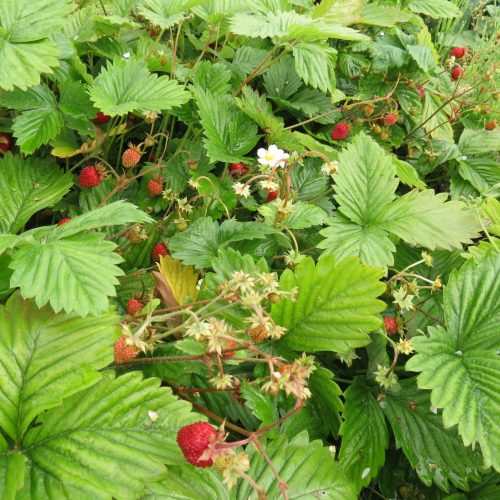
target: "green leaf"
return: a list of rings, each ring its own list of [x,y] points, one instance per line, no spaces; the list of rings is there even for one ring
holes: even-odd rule
[[[272,318],[280,325],[286,327],[288,331],[281,341],[282,344],[295,350],[312,352],[321,351],[329,351],[346,352],[353,348],[367,345],[370,340],[368,333],[380,326],[380,318],[376,315],[384,309],[384,304],[376,298],[384,291],[384,285],[379,281],[383,271],[361,265],[357,258],[348,258],[336,264],[333,256],[326,255],[320,259],[316,266],[311,258],[307,258],[297,266],[295,273],[287,269],[280,277],[280,288],[289,291],[298,286],[298,293],[295,301],[284,299],[272,306]]]
[[[227,96],[216,96],[201,88],[195,88],[193,91],[198,105],[198,109],[204,131],[204,145],[211,161],[237,162],[243,160],[245,155],[254,148],[258,141],[257,128],[246,116],[243,112],[239,111]]]
[[[460,11],[456,4],[451,1],[445,0],[411,0],[408,5],[408,6],[413,12],[426,15],[435,18],[450,18],[460,16]]]
[[[405,161],[399,159],[393,156],[393,162],[395,166],[396,170],[397,177],[405,184],[410,187],[415,187],[419,189],[426,189],[426,184],[421,180],[417,171],[411,164]]]
[[[19,287],[24,298],[34,298],[39,307],[49,303],[56,312],[63,310],[67,312],[75,311],[82,315],[97,314],[108,309],[109,305],[108,296],[116,296],[115,287],[119,283],[117,277],[125,273],[117,266],[123,259],[114,252],[117,244],[104,240],[105,235],[100,233],[78,234],[62,239],[55,239],[57,231],[52,238],[30,241],[19,247],[14,254],[10,266],[14,271],[11,280],[11,287]]]
[[[277,220],[278,212],[280,216],[279,207],[276,203],[272,204],[267,204],[259,206],[258,211],[264,218],[267,224],[272,225],[276,224],[277,227],[285,227],[296,230],[309,228],[310,227],[324,224],[327,220],[327,213],[321,208],[311,204],[299,201],[293,205],[293,210],[284,217]]]
[[[147,0],[139,8],[139,13],[152,23],[152,25],[157,26],[161,29],[167,29],[176,24],[183,19],[187,10],[194,6],[203,4],[205,0]]]
[[[326,500],[356,500],[356,493],[352,485],[342,474],[330,451],[318,440],[309,442],[307,432],[302,432],[289,442],[285,435],[265,445],[265,449],[281,478],[289,487],[287,491],[288,498],[322,498]],[[259,487],[266,492],[266,497],[270,499],[277,499],[282,497],[278,483],[269,466],[261,454],[252,447],[248,447],[246,451],[249,455],[251,465],[248,474],[255,479]],[[251,499],[256,498],[250,485],[245,481],[240,481],[235,494],[236,499]]]
[[[26,301],[16,294],[10,298],[5,306],[0,306],[0,375],[3,381],[0,391],[0,427],[13,439],[19,442],[35,417],[48,409],[59,405],[62,399],[94,384],[101,376],[96,370],[103,368],[113,360],[112,346],[118,334],[115,325],[118,319],[114,314],[106,313],[94,318],[92,322],[74,315],[55,314],[48,308],[38,310],[33,301]]]
[[[169,248],[174,258],[181,260],[188,265],[193,265],[199,268],[210,267],[211,263],[211,259],[217,255],[219,248],[225,248],[231,243],[244,240],[265,239],[267,235],[279,232],[278,230],[256,222],[239,222],[232,220],[226,220],[220,225],[215,221],[208,217],[198,218],[186,231],[176,234],[169,240]]]
[[[19,241],[19,237],[15,235],[0,234],[0,255],[7,250],[14,247]]]
[[[44,160],[32,159],[26,159],[7,153],[0,160],[0,191],[2,195],[2,202],[0,206],[0,229],[4,232],[18,232],[35,213],[58,202],[69,190],[72,184],[71,176],[62,172],[57,166]]]
[[[300,43],[293,46],[293,54],[295,62],[295,68],[298,74],[306,84],[325,92],[332,92],[335,87],[335,80],[334,69],[336,57],[336,50],[326,45],[322,45],[309,43]]]
[[[489,194],[492,196],[496,196],[500,195],[500,168],[499,163],[494,159],[477,157],[459,161],[459,172],[462,178],[470,182],[477,191],[483,195]]]
[[[376,226],[364,226],[353,223],[348,219],[340,215],[336,214],[331,221],[328,227],[320,231],[320,234],[326,238],[317,245],[320,248],[325,249],[326,253],[333,253],[336,259],[341,260],[347,257],[359,257],[360,261],[366,264],[378,267],[385,267],[394,263],[393,253],[396,249],[393,243],[390,239],[385,231]]]
[[[395,176],[396,170],[391,158],[376,142],[363,133],[357,135],[351,144],[339,154],[339,162],[341,166],[335,177],[335,199],[339,205],[339,209],[341,213],[356,223],[365,226],[379,222],[385,209],[394,198],[398,182]]]
[[[423,246],[432,250],[436,248],[446,249],[461,248],[461,243],[472,243],[472,238],[478,237],[481,228],[477,216],[462,203],[457,201],[447,201],[447,193],[434,194],[433,190],[413,191],[399,198],[387,207],[380,220],[380,227],[395,234],[407,242],[414,245]]]
[[[419,388],[432,389],[431,398],[432,405],[443,409],[444,428],[450,428],[458,423],[458,431],[467,447],[479,442],[486,467],[493,465],[496,470],[500,470],[500,429],[497,424],[497,418],[500,411],[500,394],[498,390],[498,381],[500,377],[500,360],[498,354],[500,343],[498,334],[500,322],[500,254],[492,251],[477,264],[470,260],[457,272],[452,273],[444,293],[444,311],[446,330],[441,327],[429,327],[429,337],[419,336],[412,339],[417,354],[408,361],[406,366],[408,370],[421,372],[417,379]]]
[[[464,129],[458,143],[458,146],[462,155],[477,155],[491,153],[500,151],[500,129],[496,129],[491,131],[483,130]]]
[[[411,465],[417,473],[420,479],[429,488],[433,482],[445,491],[449,490],[448,480],[452,482],[456,487],[467,490],[469,480],[479,481],[482,462],[480,453],[465,448],[455,429],[444,430],[441,416],[433,411],[428,392],[418,390],[414,379],[401,380],[399,390],[386,392],[380,404],[393,430],[398,448],[402,448]]]
[[[301,80],[295,69],[290,56],[286,56],[281,58],[269,67],[265,72],[263,76],[263,81],[267,94],[273,97],[277,97],[283,99],[288,99],[297,92],[302,85]]]
[[[2,63],[0,70],[0,88],[9,91],[17,87],[24,90],[40,83],[40,74],[45,73],[52,73],[52,68],[59,66],[58,56],[60,52],[55,43],[48,38],[62,26],[66,16],[75,8],[65,0],[38,0],[34,3],[30,0],[1,0],[0,5],[0,59]]]
[[[200,418],[190,412],[190,406],[172,395],[170,389],[160,387],[160,380],[153,378],[142,380],[142,374],[133,372],[115,379],[107,377],[91,387],[66,399],[62,405],[48,412],[39,419],[41,424],[28,432],[23,441],[23,446],[30,459],[29,471],[26,477],[25,488],[19,494],[39,498],[55,499],[66,498],[136,498],[141,496],[144,490],[144,482],[160,479],[164,473],[166,464],[185,463],[175,440],[176,432],[182,426]],[[155,411],[159,418],[153,423],[148,411]]]
[[[366,386],[362,378],[358,377],[345,393],[344,421],[340,429],[342,437],[342,442],[339,454],[339,462],[341,467],[351,481],[360,489],[370,483],[372,477],[376,477],[379,469],[385,462],[385,452],[389,443],[389,435],[382,409],[372,393]]]
[[[186,103],[190,99],[190,94],[174,80],[170,80],[167,76],[158,76],[149,72],[144,61],[136,58],[124,59],[116,59],[103,68],[90,89],[90,96],[96,107],[105,114],[112,116],[122,116],[132,112],[140,114],[147,111],[161,112]]]
[[[242,383],[240,391],[241,393],[241,397],[246,400],[246,405],[261,422],[261,428],[271,424],[279,418],[277,404],[269,394],[265,394],[258,388],[256,388],[246,383]],[[270,437],[276,437],[271,434]]]
[[[436,67],[433,54],[430,48],[426,46],[420,45],[407,45],[406,48],[411,56],[416,62],[419,68],[425,72],[427,72],[432,68]]]
[[[4,500],[16,500],[17,492],[24,486],[25,474],[26,458],[18,452],[7,455],[0,455],[0,497]]]
[[[7,107],[11,107],[15,109],[19,109],[23,111],[13,120],[13,131],[23,153],[30,154],[34,152],[40,146],[47,143],[59,134],[63,124],[63,120],[57,104],[55,96],[45,84],[37,87],[32,87],[28,91],[24,92],[17,90],[2,95],[2,104]]]

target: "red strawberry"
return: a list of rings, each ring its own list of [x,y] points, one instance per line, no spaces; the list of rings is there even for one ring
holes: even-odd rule
[[[269,202],[274,200],[278,198],[278,192],[276,191],[269,191],[267,195],[267,201]]]
[[[197,467],[210,467],[213,463],[213,459],[204,460],[200,460],[200,457],[209,449],[209,445],[214,442],[218,434],[212,426],[206,422],[199,422],[182,427],[177,434],[177,442],[184,456],[188,462]]]
[[[416,89],[419,95],[420,99],[423,99],[425,96],[425,91],[423,85],[419,84],[417,84],[416,87]]]
[[[102,125],[106,124],[110,121],[111,117],[112,116],[106,115],[103,112],[99,111],[94,119],[92,119],[93,123],[97,125]]]
[[[141,153],[139,149],[133,145],[129,144],[129,148],[125,150],[122,156],[122,163],[123,167],[127,168],[131,168],[137,165],[141,158]]]
[[[152,259],[157,262],[160,260],[160,256],[170,255],[170,252],[164,243],[160,242],[153,247],[152,254]]]
[[[396,123],[398,119],[398,115],[395,113],[390,113],[386,115],[385,115],[383,119],[383,122],[384,126],[388,127],[392,126]]]
[[[228,169],[230,174],[233,178],[237,178],[242,176],[248,172],[248,170],[243,163],[239,162],[240,163],[230,163]]]
[[[137,357],[139,353],[139,349],[135,345],[131,345],[127,344],[127,336],[123,335],[116,340],[114,347],[114,357],[115,363],[124,363],[133,359]]]
[[[136,298],[132,298],[127,302],[126,309],[128,314],[133,316],[137,314],[144,306],[144,304],[137,299]]]
[[[350,133],[350,129],[349,125],[345,122],[338,122],[340,123],[336,124],[331,133],[331,139],[339,141],[344,140],[348,137]]]
[[[154,177],[148,182],[147,187],[148,194],[152,197],[155,197],[161,194],[163,190],[164,185],[163,184],[163,179],[159,177]]]
[[[458,47],[456,47],[451,50],[450,55],[457,58],[461,58],[465,55],[466,51],[466,48]]]
[[[451,78],[455,81],[459,79],[463,72],[461,67],[459,66],[454,66],[451,73]]]
[[[394,334],[398,332],[398,326],[397,321],[395,317],[384,317],[383,319],[386,331],[389,336]]]
[[[8,152],[11,148],[12,144],[12,135],[6,133],[0,132],[0,152],[4,153]]]
[[[494,130],[496,127],[496,122],[494,121],[490,121],[485,125],[485,129],[489,131]]]
[[[79,178],[79,183],[81,187],[94,187],[98,186],[101,182],[102,176],[97,167],[92,165],[90,165],[83,168],[80,173]]]
[[[236,347],[238,347],[237,346],[236,342],[231,340],[227,342],[223,349],[232,349]],[[234,357],[235,351],[231,352],[227,352],[222,354],[222,357],[226,359],[229,359]]]
[[[71,218],[64,218],[60,220],[59,221],[57,224],[59,226],[63,225],[71,221]]]

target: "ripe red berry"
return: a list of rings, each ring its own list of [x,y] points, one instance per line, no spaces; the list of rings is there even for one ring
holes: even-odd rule
[[[485,125],[485,129],[489,131],[494,130],[496,127],[496,122],[494,121],[490,121]]]
[[[59,226],[63,225],[71,221],[71,218],[64,218],[60,220],[59,221],[57,224]]]
[[[233,163],[229,164],[228,169],[228,170],[230,174],[233,178],[237,178],[242,176],[248,172],[248,170],[243,163],[239,162],[240,163]]]
[[[387,333],[389,336],[394,334],[398,332],[398,326],[397,321],[395,317],[384,317],[383,319],[384,321],[385,329]]]
[[[133,316],[137,314],[144,306],[144,304],[137,299],[136,298],[132,298],[127,302],[126,309],[128,314]]]
[[[197,467],[210,467],[213,463],[213,459],[201,460],[199,459],[208,449],[210,444],[215,441],[218,435],[214,428],[207,422],[199,422],[182,427],[177,434],[177,442],[184,456],[188,462]]]
[[[4,153],[8,152],[11,148],[12,144],[12,137],[11,135],[6,133],[0,132],[0,152]]]
[[[147,187],[148,194],[152,197],[155,197],[161,194],[163,190],[163,180],[161,180],[157,178],[153,178],[148,182]]]
[[[274,200],[278,198],[278,192],[276,191],[269,191],[267,195],[267,201],[269,202]]]
[[[226,345],[224,346],[223,350],[228,349],[232,349],[236,347],[238,347],[237,346],[236,342],[231,340],[232,341],[228,341]],[[222,354],[222,357],[226,359],[229,359],[234,357],[235,351],[231,352],[227,352]]]
[[[97,125],[102,125],[106,124],[110,121],[111,117],[112,116],[106,115],[103,112],[99,111],[94,119],[92,119],[92,122]]]
[[[390,113],[386,115],[385,114],[383,121],[384,126],[388,127],[392,126],[396,123],[398,119],[398,115],[394,113]]]
[[[462,74],[462,68],[459,66],[454,66],[451,73],[451,76],[454,81],[458,80]]]
[[[420,99],[423,99],[425,96],[425,91],[423,85],[419,84],[417,84],[416,87],[416,89],[419,95]]]
[[[127,336],[123,335],[116,340],[114,347],[114,357],[115,363],[123,363],[131,360],[137,357],[139,353],[139,349],[135,345],[131,345],[127,344]]]
[[[350,129],[349,125],[345,122],[338,122],[340,123],[336,124],[331,133],[331,138],[334,140],[341,141],[339,140],[344,140],[348,137],[350,133]]]
[[[157,262],[160,260],[160,256],[170,255],[170,252],[164,243],[159,242],[153,247],[152,254],[152,259]]]
[[[461,58],[465,55],[466,51],[466,48],[460,47],[456,47],[451,50],[450,55],[457,58]]]
[[[96,166],[90,165],[83,168],[80,173],[79,178],[79,183],[81,187],[94,187],[98,186],[101,182],[101,175],[99,171]]]
[[[122,156],[122,163],[123,167],[127,168],[131,168],[137,165],[141,158],[141,154],[138,149],[130,145],[129,148],[125,150]]]

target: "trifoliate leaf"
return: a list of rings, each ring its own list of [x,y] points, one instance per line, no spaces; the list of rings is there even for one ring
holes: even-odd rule
[[[438,408],[443,408],[444,427],[449,428],[458,424],[458,431],[467,447],[479,442],[484,459],[485,465],[500,470],[500,430],[497,424],[497,418],[500,411],[500,394],[498,390],[498,381],[500,377],[500,359],[498,355],[500,344],[498,333],[500,322],[500,253],[492,251],[479,262],[469,261],[457,272],[452,273],[444,293],[444,311],[446,330],[442,327],[429,327],[429,337],[422,336],[411,338],[417,353],[405,365],[408,370],[421,372],[417,379],[419,388],[431,389],[431,404]]]
[[[384,291],[384,286],[379,280],[383,271],[361,265],[357,258],[349,258],[336,263],[333,256],[328,255],[321,258],[316,266],[311,258],[307,258],[297,266],[295,273],[287,269],[280,277],[280,288],[289,291],[298,286],[298,293],[295,301],[283,299],[272,307],[272,317],[277,324],[287,327],[288,331],[280,342],[284,345],[295,350],[312,352],[321,351],[329,351],[346,352],[353,348],[367,345],[370,341],[368,334],[380,325],[380,318],[376,315],[384,309],[384,303],[376,299]]]
[[[305,84],[318,89],[324,92],[332,92],[335,87],[335,76],[334,71],[336,51],[329,46],[309,43],[299,43],[293,47],[293,54],[295,62],[295,67],[297,74],[301,77]]]

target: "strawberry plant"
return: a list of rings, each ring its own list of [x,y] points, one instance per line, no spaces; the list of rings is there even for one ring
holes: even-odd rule
[[[497,499],[500,475],[500,246],[499,9],[496,1],[451,0],[1,0],[0,5],[0,243],[0,497],[5,500],[166,498],[260,499]]]

